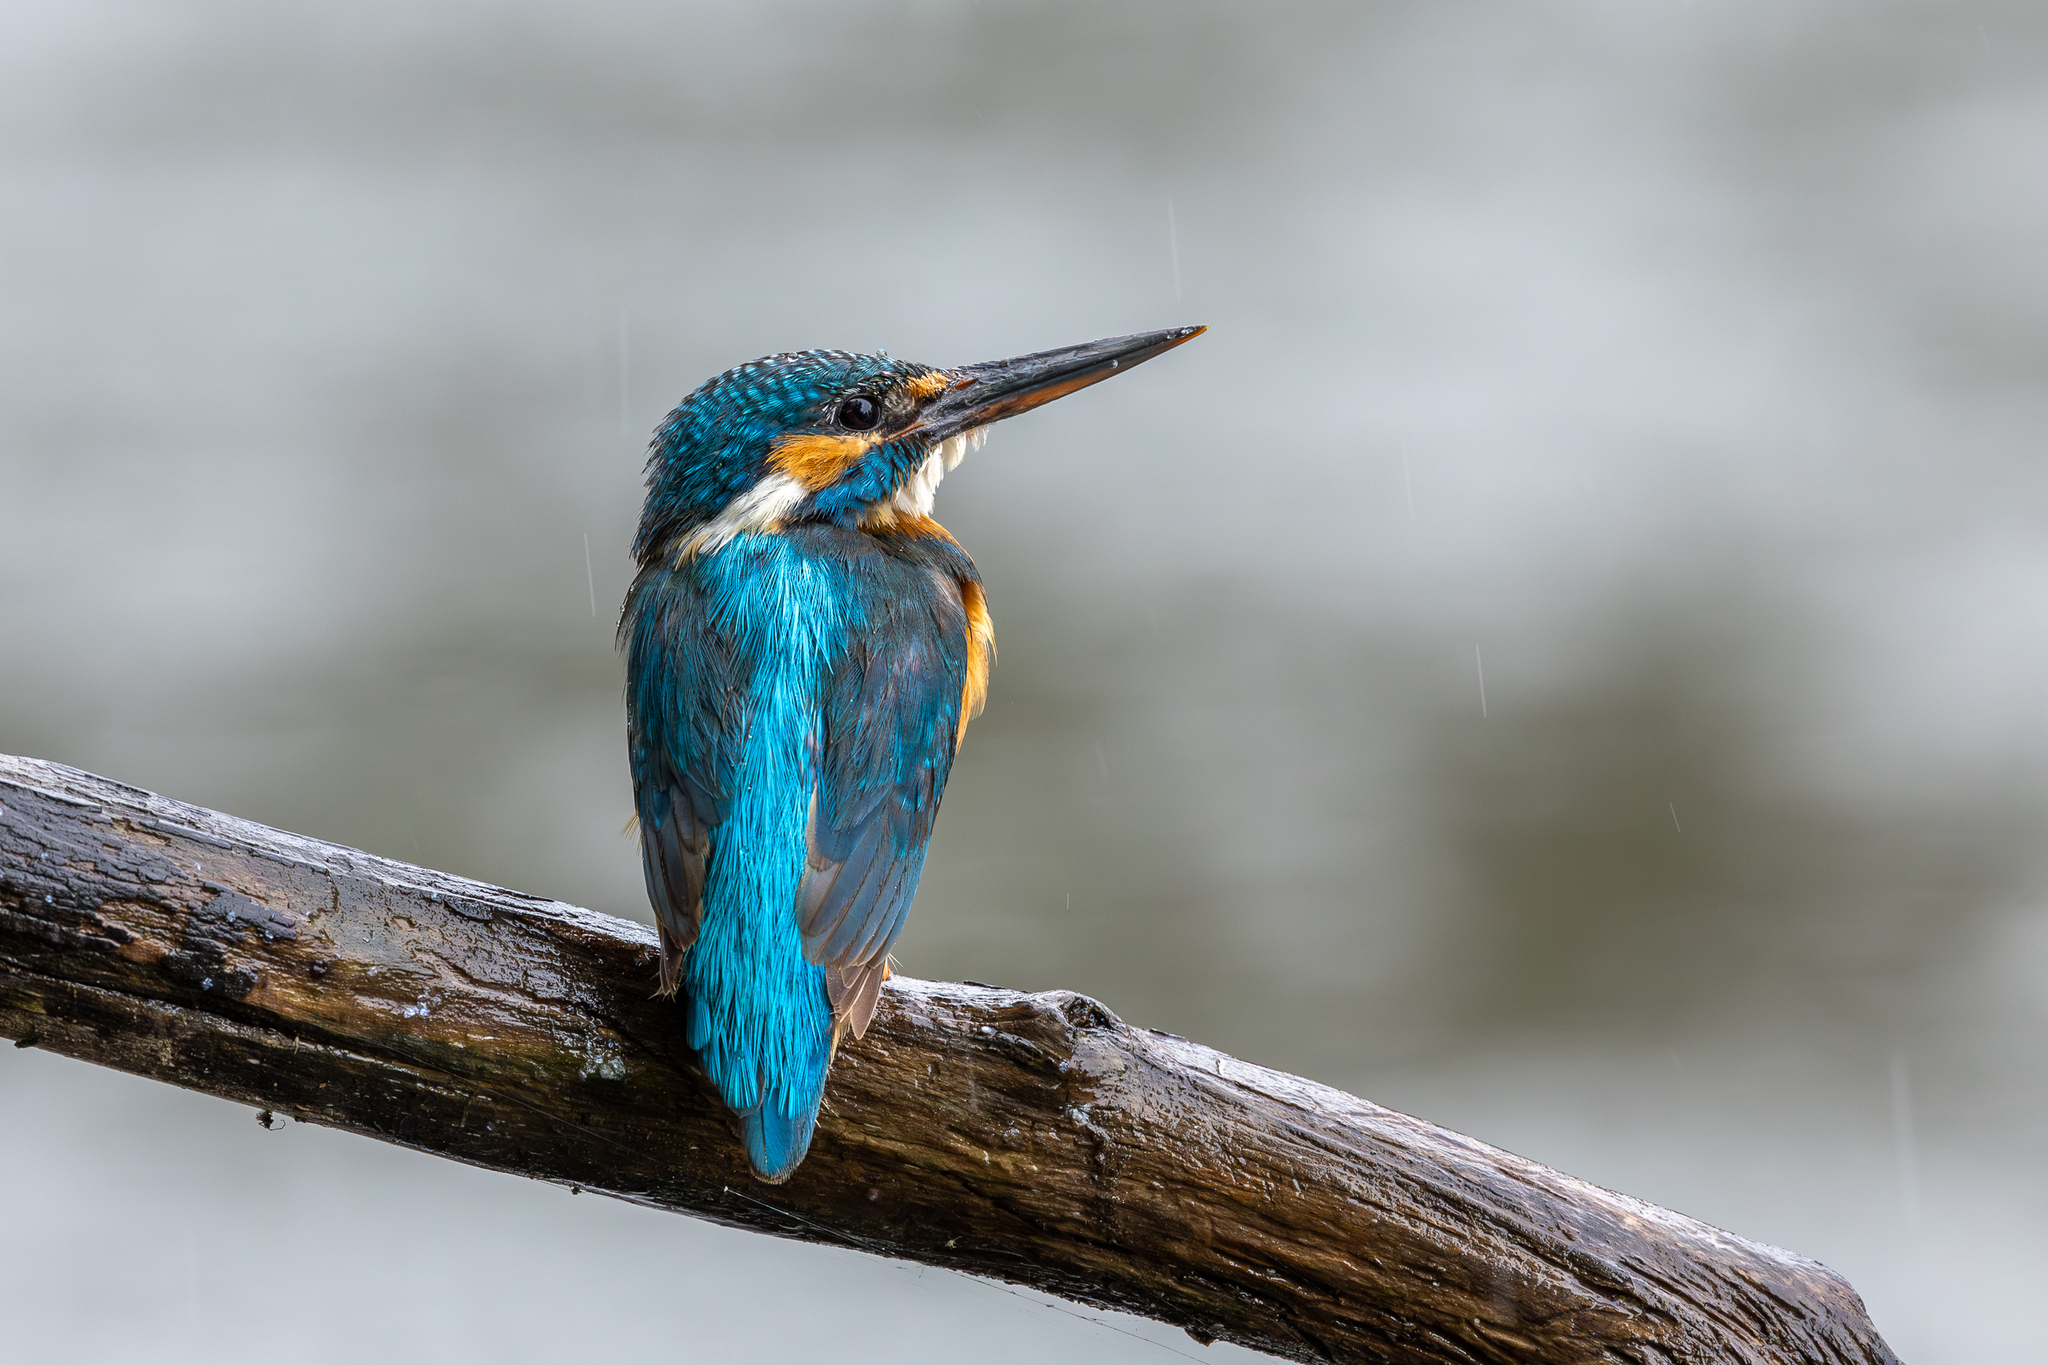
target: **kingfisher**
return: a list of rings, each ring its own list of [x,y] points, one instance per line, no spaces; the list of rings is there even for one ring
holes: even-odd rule
[[[688,395],[656,428],[646,469],[647,495],[633,550],[639,569],[621,612],[630,759],[646,886],[659,931],[659,992],[682,997],[686,1040],[738,1121],[753,1174],[770,1184],[786,1181],[808,1152],[831,1060],[844,1035],[863,1036],[890,971],[889,953],[912,902],[953,759],[986,694],[995,643],[983,585],[972,559],[931,515],[939,482],[996,423],[1115,375],[1201,334],[1196,326],[1107,339],[952,370],[834,349],[774,354],[724,372]]]

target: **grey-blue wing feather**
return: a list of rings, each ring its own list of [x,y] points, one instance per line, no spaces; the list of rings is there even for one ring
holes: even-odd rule
[[[662,993],[673,994],[680,981],[684,955],[701,930],[704,890],[714,852],[713,830],[725,820],[747,720],[743,660],[712,624],[696,583],[685,575],[673,575],[658,567],[644,571],[630,598],[624,633],[628,652],[627,695],[629,746],[646,883],[660,935]]]
[[[921,568],[901,581],[885,585],[868,605],[868,623],[832,681],[820,758],[820,780],[807,835],[809,856],[798,908],[805,956],[825,968],[835,1014],[858,1035],[872,1016],[890,950],[914,898],[934,820],[956,748],[967,663],[966,616],[956,581]]]
[[[641,843],[644,874],[660,937],[660,993],[672,996],[679,986],[684,954],[695,941],[702,925],[702,898],[710,849],[709,828],[697,819],[688,798],[679,792],[669,792],[662,818],[651,826],[643,818]]]

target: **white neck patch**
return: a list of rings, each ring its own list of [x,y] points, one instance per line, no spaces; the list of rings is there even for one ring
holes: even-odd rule
[[[731,500],[716,517],[692,530],[677,547],[676,560],[678,564],[696,555],[715,552],[742,532],[778,530],[783,518],[809,495],[810,490],[787,474],[775,473],[765,477],[745,493]]]
[[[985,442],[988,428],[983,426],[948,438],[937,446],[907,481],[898,488],[890,500],[871,509],[870,519],[884,525],[893,524],[897,517],[928,517],[934,506],[936,491],[946,472],[958,466],[970,449],[977,449]]]

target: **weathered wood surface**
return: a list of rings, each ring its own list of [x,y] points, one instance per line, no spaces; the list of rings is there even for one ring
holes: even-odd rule
[[[788,1185],[752,1181],[732,1129],[683,1044],[674,1006],[652,998],[654,939],[642,926],[269,829],[52,764],[0,755],[0,1034],[34,1046],[472,1163],[789,1237],[829,1242],[999,1278],[1297,1359],[1374,1362],[1894,1362],[1850,1286],[1823,1266],[1594,1186],[1349,1095],[1125,1024],[1088,998],[896,979],[867,1038],[841,1049],[811,1155]]]

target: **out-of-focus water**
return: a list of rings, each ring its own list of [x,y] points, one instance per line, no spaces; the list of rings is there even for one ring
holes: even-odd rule
[[[1002,660],[957,772],[901,958],[912,974],[1087,990],[1127,1017],[1309,1075],[1837,1267],[1913,1365],[2033,1359],[2031,1296],[2048,1267],[2048,838],[2048,10],[2011,3],[1080,4],[62,5],[18,2],[0,23],[0,743],[274,824],[644,919],[609,623],[625,584],[645,433],[707,374],[769,350],[832,344],[951,364],[1193,320],[1212,333],[1137,374],[1009,424],[944,487],[939,510],[989,579]],[[241,1109],[38,1054],[0,1056],[0,1311],[22,1360],[549,1360],[654,1353],[690,1359],[1155,1359],[1230,1355],[1152,1325],[1087,1320],[959,1278],[713,1229],[296,1126],[266,1134]]]

